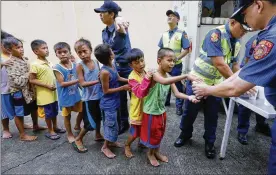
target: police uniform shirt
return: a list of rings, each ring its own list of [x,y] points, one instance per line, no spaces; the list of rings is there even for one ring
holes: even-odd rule
[[[242,61],[240,66],[241,68],[246,65],[254,50],[255,49],[257,40],[255,39],[257,39],[257,35],[255,35],[249,39],[245,46],[245,56]]]
[[[206,52],[208,57],[223,56],[223,52],[221,44],[221,33],[219,29],[212,29],[214,30],[210,30],[205,37],[205,38],[203,42],[202,49]],[[238,43],[239,39],[236,39],[232,37],[230,31],[229,24],[225,24],[226,33],[227,33],[231,43],[231,46],[232,50],[235,49],[234,47],[236,43],[237,41]],[[232,62],[237,62],[237,57],[233,58],[232,57]]]
[[[263,30],[258,33],[257,41],[256,46],[250,58],[248,63],[243,68],[239,74],[240,78],[248,82],[252,83],[256,85],[265,87],[265,94],[268,101],[276,108],[276,45],[275,47],[276,39],[276,17],[274,16],[270,21],[267,27]]]
[[[131,50],[131,46],[128,30],[126,34],[118,32],[115,30],[115,26],[114,24],[110,26],[107,26],[102,32],[102,39],[104,44],[106,44],[110,45],[111,48],[115,55],[115,60],[117,63],[121,63],[128,64],[128,62],[125,57],[125,54],[129,51]]]
[[[184,49],[188,49],[190,47],[190,43],[188,39],[187,33],[184,31],[183,30],[181,41],[181,47]],[[178,29],[178,27],[174,28],[174,29],[169,31],[169,39],[171,39],[174,34]],[[161,37],[161,38],[158,45],[160,47],[158,48],[163,48],[163,37]]]

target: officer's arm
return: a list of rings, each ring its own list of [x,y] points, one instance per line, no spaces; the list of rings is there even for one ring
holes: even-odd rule
[[[182,51],[178,57],[175,59],[179,60],[186,56],[189,52],[190,43],[187,36],[186,32],[184,31],[182,34],[181,43]]]
[[[210,57],[212,58],[212,62],[213,64],[218,70],[222,76],[226,79],[232,75],[233,75],[233,73],[229,66],[225,63],[224,58],[223,56],[213,56],[215,57]]]

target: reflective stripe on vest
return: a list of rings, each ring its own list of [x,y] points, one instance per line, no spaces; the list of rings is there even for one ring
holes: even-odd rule
[[[182,31],[178,29],[179,30],[176,30],[171,38],[169,38],[169,31],[165,32],[162,36],[163,47],[167,47],[171,49],[175,52],[175,56],[178,57],[180,55],[182,48],[181,42],[183,31]],[[181,59],[177,61],[176,64],[178,64],[182,63],[182,59]]]
[[[204,78],[206,83],[210,85],[217,84],[221,82],[222,76],[218,70],[213,64],[211,58],[207,56],[207,54],[202,48],[204,41],[203,39],[203,41],[200,49],[200,53],[199,55],[196,59],[193,68],[192,73],[199,74]],[[240,42],[236,42],[234,52],[232,51],[230,39],[225,28],[225,25],[218,27],[217,28],[221,33],[221,47],[223,51],[224,58],[225,64],[226,62],[229,66],[231,63],[233,58],[237,57],[241,47]]]

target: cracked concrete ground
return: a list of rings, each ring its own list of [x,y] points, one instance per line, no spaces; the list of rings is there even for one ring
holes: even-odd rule
[[[89,132],[85,138],[84,143],[89,151],[84,154],[80,154],[74,151],[71,145],[67,141],[64,133],[59,140],[55,141],[50,140],[44,137],[45,131],[38,133],[38,140],[34,142],[25,142],[19,141],[18,133],[13,121],[11,121],[11,132],[14,134],[12,139],[2,140],[1,157],[1,174],[131,174],[191,174],[266,174],[270,144],[270,138],[257,133],[253,129],[255,122],[254,114],[251,119],[251,126],[249,132],[249,145],[245,146],[240,144],[236,138],[237,117],[234,116],[225,160],[219,160],[218,156],[213,160],[207,159],[204,154],[204,141],[202,137],[204,130],[204,125],[203,114],[199,113],[194,125],[194,131],[192,139],[185,145],[180,148],[174,148],[173,143],[180,133],[179,126],[181,117],[175,114],[174,99],[171,99],[171,106],[167,108],[168,118],[166,132],[161,147],[161,151],[169,156],[169,164],[161,163],[161,166],[157,168],[151,167],[145,156],[146,149],[137,149],[137,141],[131,146],[135,157],[129,160],[124,156],[122,148],[113,150],[117,156],[114,160],[105,158],[100,151],[102,144],[94,141],[94,132]],[[216,148],[219,153],[226,116],[220,112],[217,133]],[[119,136],[119,141],[123,143],[127,137],[127,133]],[[63,118],[59,115],[58,120],[60,125],[63,126]],[[30,123],[31,121],[30,117],[26,117],[25,122]],[[40,124],[45,125],[44,120],[39,120]],[[76,115],[74,114],[71,120],[75,121]],[[33,134],[31,130],[27,130],[28,133]],[[269,121],[270,125],[273,121]]]

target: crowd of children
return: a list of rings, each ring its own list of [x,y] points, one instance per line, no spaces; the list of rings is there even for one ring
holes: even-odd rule
[[[166,117],[165,100],[170,87],[177,98],[186,99],[195,103],[199,101],[193,96],[188,96],[178,91],[174,83],[186,79],[193,81],[198,78],[188,75],[183,75],[171,77],[166,74],[171,71],[175,64],[175,58],[174,51],[168,48],[163,48],[158,51],[157,56],[158,69],[154,71],[145,71],[145,62],[143,52],[139,49],[134,48],[128,53],[127,58],[133,70],[127,79],[120,77],[113,64],[114,54],[109,45],[103,44],[98,45],[94,50],[94,54],[97,59],[92,59],[92,47],[90,41],[82,38],[75,42],[74,49],[81,61],[77,63],[71,52],[71,49],[68,43],[60,42],[54,45],[54,51],[60,63],[53,65],[47,60],[49,53],[48,47],[46,42],[42,40],[35,40],[31,42],[31,47],[37,58],[34,62],[29,63],[28,59],[24,55],[23,42],[17,38],[3,31],[1,33],[1,47],[2,51],[1,60],[1,113],[3,129],[3,138],[11,138],[12,136],[9,130],[9,120],[14,119],[20,135],[20,139],[24,141],[31,141],[36,140],[37,136],[31,136],[24,133],[24,116],[31,114],[34,131],[47,129],[45,136],[50,139],[55,140],[60,138],[59,134],[67,132],[68,142],[72,144],[73,148],[80,153],[88,152],[83,143],[83,138],[87,132],[95,130],[95,141],[104,141],[101,151],[107,158],[114,158],[116,155],[112,152],[111,147],[123,147],[123,145],[117,141],[119,129],[118,124],[118,119],[120,115],[120,91],[131,91],[130,110],[130,133],[124,145],[126,157],[130,158],[134,156],[131,151],[131,143],[139,137],[139,146],[150,148],[147,154],[147,156],[152,166],[159,166],[158,160],[164,162],[168,162],[168,158],[164,155],[160,153],[160,145],[165,132],[166,124]],[[71,111],[78,112],[76,121],[75,130],[80,130],[79,134],[75,136],[72,131],[71,124]],[[57,126],[57,117],[59,109],[64,120],[65,130]],[[38,125],[38,117],[45,119],[47,128]],[[103,119],[103,136],[101,133],[101,122]],[[119,82],[129,83],[123,86],[119,86]],[[84,124],[82,128],[79,126],[82,120]],[[99,62],[102,64],[101,68]]]

